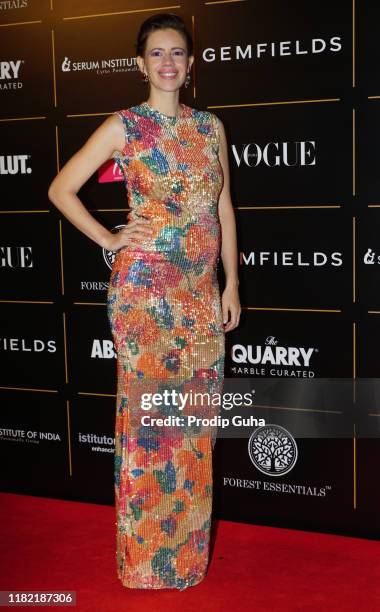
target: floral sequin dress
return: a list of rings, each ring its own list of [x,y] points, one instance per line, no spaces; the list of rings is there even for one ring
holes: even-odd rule
[[[126,219],[149,218],[154,235],[116,251],[108,291],[108,316],[117,353],[117,391],[115,437],[115,458],[116,552],[117,574],[124,586],[134,588],[185,588],[196,584],[204,578],[208,566],[212,503],[212,452],[215,440],[210,432],[200,436],[199,430],[184,427],[162,428],[136,425],[135,415],[140,413],[132,388],[139,381],[154,393],[176,381],[181,389],[189,389],[193,383],[202,382],[203,390],[220,391],[223,378],[225,351],[225,338],[217,273],[221,244],[221,229],[218,214],[218,201],[223,182],[223,173],[218,156],[219,138],[217,118],[212,112],[198,110],[181,103],[178,116],[168,116],[154,109],[147,101],[116,113],[124,125],[125,147],[114,158],[122,172],[130,210]],[[166,405],[161,412],[161,416],[169,415]]]

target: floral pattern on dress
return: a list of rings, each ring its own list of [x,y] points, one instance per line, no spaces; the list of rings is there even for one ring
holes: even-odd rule
[[[191,389],[198,383],[211,392],[221,391],[224,370],[225,340],[217,273],[221,244],[221,231],[218,213],[218,201],[223,182],[223,175],[218,156],[218,123],[215,114],[181,104],[179,117],[167,117],[145,102],[116,113],[124,123],[125,147],[115,154],[115,161],[123,173],[125,190],[130,209],[126,219],[149,218],[154,235],[119,250],[115,256],[108,291],[108,317],[117,353],[117,387],[114,476],[116,516],[116,551],[117,573],[123,585],[132,588],[174,588],[182,590],[201,581],[205,576],[208,562],[212,504],[212,451],[215,440],[209,432],[202,434],[188,428],[175,428],[165,435],[159,427],[139,427],[134,420],[138,408],[135,391],[139,383],[153,393],[176,384],[182,390]],[[159,414],[166,417],[170,412],[166,407]]]

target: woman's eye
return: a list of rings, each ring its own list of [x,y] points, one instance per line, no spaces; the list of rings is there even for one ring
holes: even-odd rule
[[[185,56],[185,52],[182,50],[176,50],[172,52],[173,57],[174,56],[178,56],[182,57]],[[151,56],[157,56],[155,57],[162,55],[162,51],[158,50],[155,50],[151,52]]]

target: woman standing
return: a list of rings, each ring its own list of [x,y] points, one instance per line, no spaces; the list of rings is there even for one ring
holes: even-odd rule
[[[220,391],[223,378],[225,350],[225,333],[238,325],[241,310],[238,293],[236,228],[230,194],[227,147],[223,125],[213,113],[192,108],[179,102],[179,89],[188,85],[193,58],[192,40],[181,18],[173,13],[153,15],[141,25],[136,46],[138,66],[150,88],[147,100],[109,116],[58,174],[49,189],[49,198],[76,227],[101,246],[116,252],[108,292],[108,316],[117,353],[117,395],[115,437],[116,562],[118,576],[124,586],[135,588],[185,588],[196,584],[204,578],[208,563],[212,502],[212,462],[213,436],[188,427],[164,428],[133,424],[139,408],[134,393],[140,382],[144,392],[157,393],[169,389],[184,393],[193,389],[212,392]],[[130,209],[127,226],[116,234],[111,233],[93,218],[76,196],[77,191],[105,160],[115,159],[124,176]],[[220,254],[227,282],[221,300],[216,272]],[[163,417],[173,414],[173,405],[164,405],[155,414]]]

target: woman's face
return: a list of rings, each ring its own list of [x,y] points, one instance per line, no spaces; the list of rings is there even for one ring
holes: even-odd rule
[[[147,74],[151,87],[166,91],[175,91],[181,87],[186,77],[187,71],[190,70],[194,57],[187,55],[186,43],[184,37],[177,31],[170,28],[154,31],[147,38],[144,58],[137,56],[137,62],[139,67],[142,72]]]

